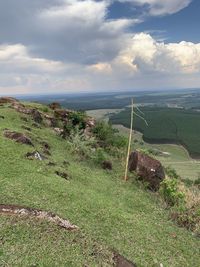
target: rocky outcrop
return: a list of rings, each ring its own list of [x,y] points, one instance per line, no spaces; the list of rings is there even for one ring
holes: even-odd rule
[[[13,140],[19,143],[33,146],[33,144],[30,138],[29,138],[25,135],[22,133],[14,132],[16,131],[5,130],[4,132],[4,136],[9,139]]]
[[[39,124],[41,124],[43,120],[43,119],[41,114],[38,110],[34,109],[32,111],[32,117],[35,122]]]
[[[68,120],[69,114],[73,113],[72,112],[71,110],[63,109],[56,109],[54,112],[55,119],[56,118],[62,120],[62,121],[67,122]]]
[[[61,109],[61,105],[59,103],[55,102],[54,102],[50,104],[49,103],[49,107],[53,110],[57,109]]]
[[[160,188],[160,183],[164,180],[165,176],[164,169],[160,162],[158,160],[154,159],[147,155],[143,153],[137,151],[130,153],[129,162],[129,171],[136,171],[137,175],[138,175],[139,179],[147,183],[148,183],[148,188],[152,190],[152,191],[156,191]]]
[[[10,97],[0,97],[0,105],[3,104],[8,104],[8,103],[12,104],[16,102],[18,102],[18,100],[14,98]]]
[[[52,116],[50,116],[46,114],[44,116],[46,125],[49,127],[53,127],[53,128],[57,126],[57,120]]]

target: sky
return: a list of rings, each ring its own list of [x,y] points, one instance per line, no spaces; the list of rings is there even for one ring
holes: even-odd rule
[[[22,0],[0,0],[0,94],[34,94],[57,93],[88,92],[103,92],[141,90],[164,90],[168,89],[175,90],[179,88],[200,88],[200,0],[36,0],[32,1]]]

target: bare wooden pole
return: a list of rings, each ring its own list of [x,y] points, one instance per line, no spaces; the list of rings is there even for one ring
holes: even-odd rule
[[[131,119],[130,128],[129,139],[128,146],[127,155],[126,162],[125,173],[124,180],[127,181],[128,177],[128,170],[129,158],[131,146],[132,137],[133,123],[133,112],[134,114],[133,107],[134,109],[133,102],[133,98],[131,101]]]

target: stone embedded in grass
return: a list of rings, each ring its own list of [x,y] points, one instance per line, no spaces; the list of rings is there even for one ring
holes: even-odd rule
[[[36,159],[41,161],[47,159],[46,157],[37,151],[32,151],[34,152],[29,152],[26,154],[26,158],[31,160]]]
[[[113,166],[112,168],[112,162],[110,161],[104,160],[106,161],[103,161],[101,165],[103,169],[110,170],[112,170]]]
[[[69,175],[68,174],[64,172],[57,171],[55,172],[56,174],[57,175],[67,180],[69,179]]]
[[[67,220],[62,218],[55,214],[51,212],[44,211],[31,208],[23,207],[15,205],[4,205],[0,204],[0,214],[13,215],[26,216],[35,217],[39,219],[46,219],[46,220],[55,224],[62,228],[69,230],[78,230],[78,228],[77,226],[72,224]]]
[[[148,188],[152,190],[152,191],[156,191],[160,188],[160,183],[164,180],[165,176],[164,169],[160,162],[158,160],[154,159],[147,155],[143,153],[137,151],[130,153],[129,162],[129,171],[136,171],[137,174],[141,180],[148,183]]]
[[[64,160],[63,163],[64,166],[69,166],[70,164],[68,161]]]
[[[113,256],[114,266],[117,267],[137,267],[136,264],[128,260],[123,256],[115,252]]]
[[[32,117],[35,122],[39,124],[42,123],[43,119],[40,112],[38,110],[34,109],[32,111]]]
[[[58,124],[56,119],[53,117],[46,114],[44,114],[45,122],[48,127],[53,127],[53,128],[57,126],[57,124]]]
[[[16,131],[5,130],[4,132],[4,136],[9,139],[13,140],[19,143],[29,145],[34,146],[30,138],[29,138],[25,135],[22,133],[14,132]]]
[[[32,126],[36,128],[41,129],[41,126],[39,124],[35,123],[33,123]]]

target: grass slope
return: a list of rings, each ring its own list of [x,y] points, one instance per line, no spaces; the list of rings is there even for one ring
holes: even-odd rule
[[[0,203],[11,204],[18,204],[51,211],[69,220],[80,227],[79,232],[68,232],[44,221],[40,221],[6,216],[0,216],[0,266],[68,266],[72,267],[87,266],[112,266],[111,253],[113,249],[117,250],[126,257],[142,267],[148,266],[160,266],[160,262],[165,266],[189,266],[198,267],[200,263],[199,255],[200,249],[200,241],[186,230],[178,227],[168,219],[168,212],[163,209],[157,197],[141,188],[131,179],[126,183],[122,182],[123,170],[118,161],[114,165],[114,171],[108,172],[98,168],[88,162],[81,162],[76,156],[71,153],[68,143],[59,137],[50,129],[43,126],[42,129],[33,128],[32,132],[29,134],[38,150],[40,149],[39,140],[48,142],[51,146],[52,155],[49,160],[56,162],[57,166],[53,167],[46,166],[48,161],[27,160],[24,156],[28,151],[32,151],[32,148],[14,142],[3,137],[3,129],[7,128],[23,132],[20,125],[24,124],[31,127],[31,119],[26,123],[21,121],[20,114],[9,108],[0,107],[0,114],[6,117],[0,121],[0,160],[1,164],[0,179]],[[71,177],[68,182],[54,174],[56,170],[67,171]],[[68,160],[70,164],[67,170],[63,163],[64,160]]]

